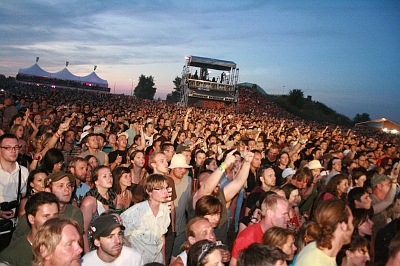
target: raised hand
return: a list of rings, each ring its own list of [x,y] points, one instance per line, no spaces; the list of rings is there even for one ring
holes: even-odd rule
[[[229,167],[235,160],[235,156],[233,155],[237,150],[235,149],[233,150],[227,154],[226,159],[225,157],[224,163]]]

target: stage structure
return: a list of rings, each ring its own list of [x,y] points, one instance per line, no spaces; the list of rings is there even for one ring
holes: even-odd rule
[[[189,56],[185,58],[185,64],[183,68],[181,86],[181,99],[179,104],[182,106],[195,106],[205,108],[215,108],[213,109],[230,108],[235,109],[238,101],[238,90],[237,85],[239,73],[239,69],[234,62],[209,58],[194,56]]]

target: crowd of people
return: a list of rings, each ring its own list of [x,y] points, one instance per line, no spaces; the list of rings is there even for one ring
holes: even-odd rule
[[[247,265],[400,265],[400,211],[399,174],[400,144],[398,136],[367,129],[351,128],[303,120],[285,111],[252,88],[240,88],[239,113],[224,109],[203,109],[177,106],[163,101],[149,101],[128,96],[78,90],[56,89],[31,85],[13,84],[6,87],[0,108],[0,262],[9,265]]]

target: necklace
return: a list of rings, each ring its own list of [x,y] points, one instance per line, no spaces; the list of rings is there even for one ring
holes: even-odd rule
[[[127,206],[128,204],[127,205],[128,202],[128,197],[129,197],[127,189],[125,189],[125,190],[121,192],[120,196],[122,204],[123,207],[125,208],[129,207]]]

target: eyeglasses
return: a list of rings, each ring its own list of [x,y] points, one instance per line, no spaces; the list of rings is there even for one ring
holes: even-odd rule
[[[205,256],[213,250],[216,246],[214,243],[207,243],[202,245],[202,250],[197,260],[197,266],[199,266],[201,265],[201,261],[205,258]]]
[[[161,187],[159,188],[153,188],[153,190],[161,191],[164,190],[168,191],[169,187]]]
[[[3,147],[3,146],[0,148],[6,149],[8,151],[19,151],[21,148],[21,146],[13,146],[15,147],[7,146]]]

